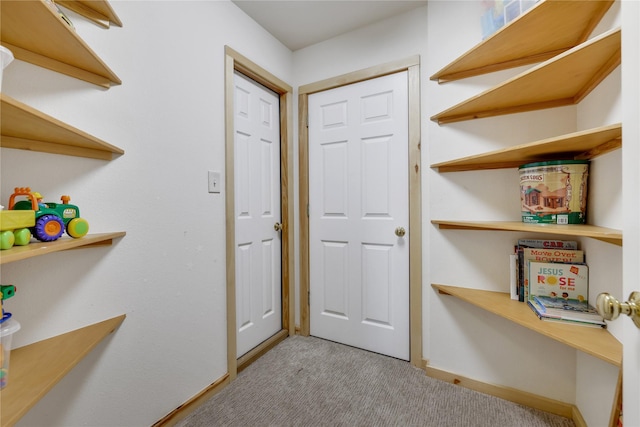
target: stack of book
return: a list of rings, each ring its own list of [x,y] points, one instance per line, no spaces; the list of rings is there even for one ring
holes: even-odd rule
[[[512,264],[512,297],[526,303],[541,320],[601,328],[606,328],[606,322],[588,302],[589,269],[586,263],[583,251],[577,249],[577,242],[569,241],[520,239],[516,248],[515,259]]]
[[[530,239],[519,239],[515,252],[517,256],[518,276],[518,297],[519,301],[524,302],[528,301],[529,283],[529,261],[535,261],[555,262],[568,263],[583,263],[585,260],[583,251],[577,249],[577,242],[573,241]]]
[[[585,301],[569,300],[555,297],[535,296],[533,299],[528,301],[529,305],[538,316],[542,320],[563,322],[586,326],[590,326],[606,328],[606,323],[593,307]]]

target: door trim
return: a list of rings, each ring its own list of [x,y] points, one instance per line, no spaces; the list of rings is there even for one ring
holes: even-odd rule
[[[228,46],[225,46],[225,177],[226,272],[227,343],[227,368],[230,380],[234,380],[238,372],[236,315],[235,260],[235,229],[234,156],[234,72],[236,71],[265,86],[279,95],[280,105],[280,153],[281,175],[281,212],[283,228],[282,235],[282,330],[275,335],[279,337],[295,334],[295,314],[290,305],[294,298],[294,285],[293,280],[295,269],[293,262],[294,234],[293,220],[294,216],[293,203],[293,185],[288,182],[293,171],[292,116],[292,87]]]
[[[371,79],[403,71],[408,71],[408,112],[409,174],[408,178],[409,188],[409,308],[410,363],[414,366],[422,368],[422,257],[421,178],[420,83],[420,56],[416,55],[405,59],[391,62],[298,87],[299,170],[300,256],[300,334],[307,337],[310,333],[309,296],[309,221],[307,208],[309,201],[308,140],[308,96],[314,93]]]

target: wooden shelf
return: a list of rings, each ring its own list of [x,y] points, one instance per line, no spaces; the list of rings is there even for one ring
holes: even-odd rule
[[[122,82],[61,17],[42,0],[22,1],[11,1],[3,0],[0,10],[1,15],[0,24],[0,40],[2,45],[11,50],[15,58],[98,85],[107,88],[114,84],[118,86]]]
[[[577,104],[621,63],[621,30],[617,28],[604,33],[541,64],[493,88],[489,89],[438,114],[431,117],[432,121],[442,124],[501,115]]]
[[[0,121],[2,138],[0,144],[3,147],[68,155],[106,160],[110,160],[117,156],[124,154],[124,150],[114,146],[45,114],[4,94],[0,94]]]
[[[453,296],[543,335],[598,358],[614,365],[620,367],[622,362],[622,344],[607,331],[603,329],[547,322],[540,320],[533,312],[526,303],[511,300],[508,293],[479,290],[438,284],[431,284],[439,293]]]
[[[547,0],[538,3],[525,13],[462,55],[432,76],[430,80],[436,80],[441,83],[511,68],[545,61],[584,42],[613,3],[613,0],[584,2],[552,1]]]
[[[110,5],[108,1],[96,0],[56,0],[56,4],[60,5],[77,13],[105,28],[109,28],[110,24],[122,27],[122,22]]]
[[[51,253],[72,249],[99,246],[107,246],[112,244],[114,239],[123,237],[127,234],[124,232],[112,232],[110,233],[105,233],[89,234],[81,238],[76,238],[64,237],[52,242],[45,242],[31,243],[26,246],[15,246],[10,249],[0,251],[0,265],[3,264],[22,260]]]
[[[1,408],[1,426],[12,426],[97,345],[123,322],[125,315],[123,315],[23,347],[12,350],[10,358],[9,374],[7,386],[0,392]]]
[[[518,167],[527,163],[553,160],[580,159],[590,159],[621,147],[622,143],[622,125],[618,123],[613,125],[600,127],[516,146],[491,152],[431,165],[440,172],[450,172],[507,168]]]
[[[524,232],[532,232],[548,234],[587,237],[603,241],[609,243],[622,246],[622,231],[614,229],[585,224],[571,224],[567,225],[549,224],[534,224],[512,221],[456,221],[432,220],[431,222],[436,225],[441,229],[485,230],[509,231]]]

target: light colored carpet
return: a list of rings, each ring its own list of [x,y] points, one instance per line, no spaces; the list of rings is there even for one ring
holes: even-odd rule
[[[286,339],[242,372],[237,379],[179,423],[179,427],[240,426],[403,426],[544,427],[575,427],[572,420],[532,409],[428,377],[422,371],[406,362],[313,337],[292,336]]]

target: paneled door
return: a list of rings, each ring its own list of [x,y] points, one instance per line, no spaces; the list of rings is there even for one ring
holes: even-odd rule
[[[282,329],[281,302],[281,253],[280,136],[279,96],[275,93],[236,71],[234,78],[234,135],[235,171],[234,175],[235,207],[236,310],[237,330],[237,357],[241,356]]]
[[[312,335],[409,361],[409,288],[408,113],[408,90],[407,71],[389,75],[309,95],[309,215],[310,331]]]

